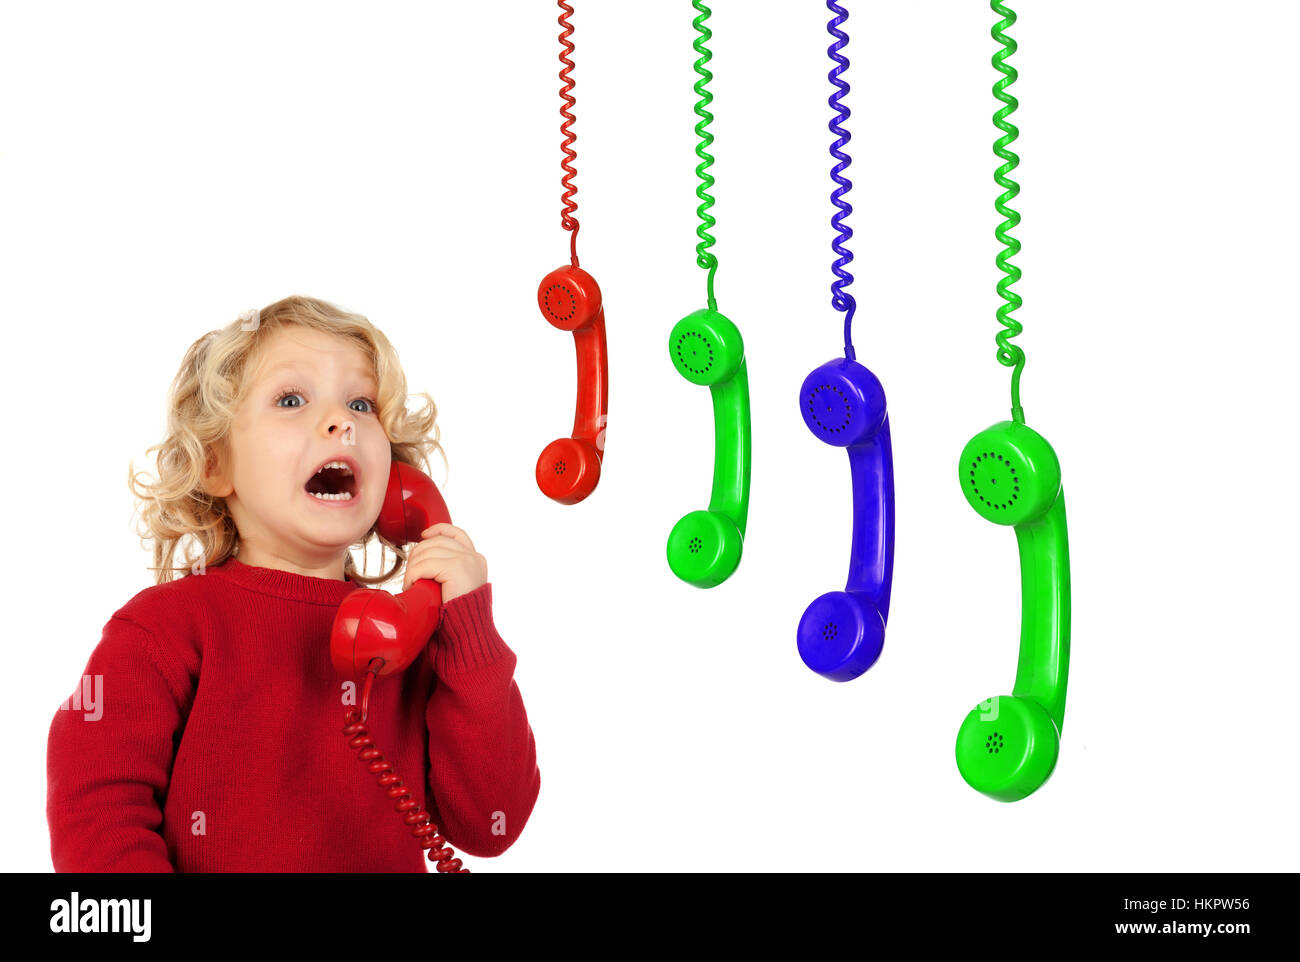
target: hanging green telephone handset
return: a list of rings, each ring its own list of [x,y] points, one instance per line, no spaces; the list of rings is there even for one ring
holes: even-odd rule
[[[1007,177],[1020,161],[1007,147],[1019,133],[1006,119],[1018,103],[1004,88],[1016,79],[1016,71],[1003,61],[1015,51],[1016,43],[1002,31],[1017,19],[999,0],[991,0],[991,8],[1003,17],[991,34],[1004,47],[993,56],[993,65],[1003,74],[992,90],[1005,105],[994,116],[994,123],[1006,134],[995,143],[995,153],[1005,161],[994,177],[1004,191],[994,206],[1006,220],[994,232],[1005,249],[998,254],[997,265],[1006,275],[996,287],[1005,301],[996,314],[1006,329],[998,333],[998,362],[1012,368],[1012,420],[1000,422],[974,436],[963,449],[957,470],[964,495],[978,514],[996,524],[1015,526],[1021,566],[1022,612],[1019,663],[1012,694],[989,699],[969,712],[961,726],[956,741],[956,760],[960,773],[971,787],[999,801],[1012,802],[1028,796],[1048,780],[1057,762],[1064,715],[1070,648],[1070,580],[1067,526],[1059,460],[1048,441],[1025,424],[1019,397],[1019,381],[1024,362],[1023,350],[1009,341],[1023,329],[1009,314],[1023,303],[1010,287],[1022,274],[1008,259],[1020,250],[1020,243],[1005,232],[1019,223],[1019,214],[1005,204],[1019,193],[1019,185]]]
[[[1021,634],[1018,667],[1012,695],[992,698],[969,712],[957,737],[956,756],[960,773],[973,788],[1001,801],[1015,801],[1032,793],[1048,779],[1056,764],[1065,705],[1070,643],[1070,583],[1066,516],[1059,461],[1047,440],[1025,424],[1006,420],[979,433],[964,447],[959,464],[960,481],[967,500],[982,518],[1015,528],[1019,548],[1022,598]]]
[[[713,290],[717,259],[708,249],[715,241],[707,230],[716,222],[707,212],[715,201],[706,191],[715,181],[706,171],[713,161],[706,149],[714,137],[706,128],[713,118],[706,108],[713,98],[704,85],[713,77],[705,66],[712,55],[704,44],[712,35],[705,23],[711,12],[701,0],[692,0],[699,15],[692,22],[699,34],[693,45],[700,57],[693,66],[700,77],[694,88],[700,98],[694,112],[703,119],[694,127],[702,140],[695,150],[702,161],[697,167],[700,225],[698,229],[697,264],[707,271],[707,308],[695,311],[674,325],[668,343],[670,357],[677,371],[691,383],[710,387],[714,413],[715,455],[712,491],[708,509],[689,512],[676,523],[669,535],[666,554],[670,568],[678,578],[701,589],[718,586],[733,574],[740,562],[747,520],[751,458],[750,404],[743,338],[735,324],[719,312]]]

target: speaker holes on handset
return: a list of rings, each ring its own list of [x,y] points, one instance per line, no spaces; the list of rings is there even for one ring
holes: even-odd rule
[[[567,322],[575,315],[577,307],[576,297],[567,286],[560,284],[553,284],[547,288],[544,300],[548,313],[558,321]],[[567,305],[567,313],[565,309]]]
[[[702,540],[698,537],[692,537],[688,544],[689,551],[694,554],[698,554],[703,546]]]
[[[1020,490],[1015,470],[1006,458],[995,452],[985,452],[971,462],[970,481],[980,502],[995,510],[1006,510],[1018,499]],[[981,468],[981,462],[988,462],[979,476],[976,472]]]
[[[554,462],[554,473],[558,476],[563,475],[567,469],[566,462],[561,459]]]
[[[834,641],[838,634],[838,625],[834,622],[827,622],[823,627],[822,631],[824,640],[828,642]]]
[[[835,385],[823,384],[813,389],[807,396],[809,415],[823,432],[837,434],[847,430],[852,418],[852,405],[848,396]],[[842,420],[835,424],[840,402],[843,406]],[[838,397],[838,404],[836,399],[825,394],[826,391],[833,391]]]
[[[988,737],[986,741],[986,747],[989,754],[999,754],[1004,742],[1003,736],[995,732]]]
[[[711,369],[714,362],[714,352],[710,341],[703,335],[696,332],[688,331],[680,335],[675,348],[680,365],[685,369],[698,376],[706,375]],[[688,339],[692,339],[688,345]]]

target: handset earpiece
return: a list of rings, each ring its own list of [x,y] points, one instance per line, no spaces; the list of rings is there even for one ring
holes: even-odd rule
[[[800,408],[805,422],[814,435],[830,445],[848,448],[853,494],[853,526],[849,572],[845,591],[826,592],[808,606],[799,622],[797,634],[799,653],[807,667],[833,681],[850,681],[867,671],[879,657],[883,646],[892,584],[894,528],[894,478],[888,414],[883,387],[872,372],[858,362],[838,357],[809,373],[800,390]]]
[[[1057,761],[1065,706],[1070,646],[1070,584],[1067,527],[1060,465],[1054,450],[1042,436],[1021,422],[1003,421],[977,434],[963,449],[959,466],[959,479],[968,502],[983,517],[998,524],[1014,526],[1019,548],[1022,594],[1021,637],[1017,672],[1012,695],[991,698],[969,712],[961,726],[955,743],[958,769],[971,787],[997,800],[1011,802],[1030,795],[1049,779]]]
[[[535,475],[539,489],[549,498],[563,504],[576,504],[591,494],[599,482],[603,454],[608,402],[608,366],[603,307],[600,289],[590,274],[580,268],[567,265],[547,274],[538,287],[538,305],[545,318],[556,328],[574,333],[577,364],[577,387],[573,431],[570,437],[557,439],[546,446],[537,460]]]
[[[679,520],[670,533],[667,545],[667,560],[674,574],[685,582],[705,589],[722,583],[736,570],[740,561],[747,518],[751,454],[749,395],[743,340],[735,324],[715,310],[703,309],[694,312],[676,323],[669,336],[669,353],[675,367],[690,383],[710,387],[714,410],[715,456],[712,492],[708,509],[693,511]]]

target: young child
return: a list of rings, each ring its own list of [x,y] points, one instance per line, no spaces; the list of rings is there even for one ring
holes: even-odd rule
[[[422,410],[408,412],[406,379],[392,345],[365,317],[296,295],[202,337],[188,350],[171,390],[167,435],[159,446],[154,483],[129,475],[153,549],[157,584],[141,591],[109,618],[78,688],[89,697],[70,699],[56,714],[49,732],[47,812],[55,871],[139,871],[420,872],[430,870],[422,847],[342,730],[360,694],[332,668],[328,635],[343,597],[358,587],[384,583],[406,562],[403,590],[420,578],[441,583],[444,619],[422,655],[406,670],[375,682],[366,723],[374,742],[458,855],[498,856],[520,836],[540,790],[534,740],[513,674],[516,657],[494,628],[486,563],[464,531],[450,524],[433,525],[407,555],[375,532],[393,458],[427,471],[427,452],[438,448],[435,407],[427,392]],[[377,539],[397,553],[393,568],[377,578],[356,572],[349,548]],[[338,493],[322,498],[317,469],[344,461],[353,475]],[[189,536],[199,551],[177,564],[179,542]]]

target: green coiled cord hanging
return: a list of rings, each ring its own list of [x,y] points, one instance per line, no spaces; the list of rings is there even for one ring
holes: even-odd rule
[[[693,7],[700,13],[692,22],[699,34],[692,46],[700,56],[693,66],[700,78],[693,87],[700,99],[693,110],[701,119],[694,129],[701,139],[695,150],[701,161],[695,170],[701,181],[696,192],[701,201],[697,211],[701,224],[696,230],[701,242],[697,245],[697,264],[708,271],[707,282],[708,309],[716,312],[717,306],[714,294],[714,279],[717,267],[717,258],[708,250],[716,241],[708,232],[717,222],[708,212],[715,199],[707,192],[716,182],[706,169],[715,161],[706,149],[715,139],[707,129],[714,117],[706,108],[714,97],[704,86],[714,77],[705,66],[712,56],[705,44],[713,35],[704,22],[712,15],[710,9],[700,0],[693,0]]]
[[[992,65],[1004,75],[992,88],[994,96],[1005,105],[994,114],[993,123],[1005,134],[994,143],[994,153],[1006,162],[995,171],[995,182],[1005,190],[995,201],[995,209],[1005,220],[995,228],[995,237],[1005,248],[996,256],[996,265],[1007,275],[997,283],[997,292],[1006,302],[997,309],[997,320],[1006,329],[997,334],[998,360],[1004,366],[1013,367],[1011,384],[1012,414],[1015,423],[1025,423],[1019,395],[1019,384],[1025,361],[1024,350],[1010,341],[1023,330],[1021,323],[1010,315],[1023,304],[1021,297],[1010,288],[1023,275],[1018,267],[1010,263],[1010,258],[1021,250],[1021,243],[1006,231],[1020,224],[1021,215],[1006,204],[1020,193],[1020,185],[1007,175],[1019,165],[1019,158],[1008,146],[1018,138],[1018,129],[1006,119],[1018,108],[1018,101],[1006,89],[1018,76],[1016,69],[1005,62],[1017,49],[1016,42],[1002,31],[1015,23],[1017,15],[998,0],[991,0],[991,10],[1005,18],[992,28],[992,38],[1004,46],[992,56]]]

